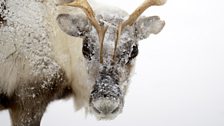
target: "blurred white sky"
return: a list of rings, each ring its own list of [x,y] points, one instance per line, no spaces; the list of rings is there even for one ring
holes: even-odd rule
[[[224,31],[223,0],[217,0],[210,1],[200,0],[168,0],[166,6],[157,7],[153,7],[147,10],[143,15],[158,15],[166,21],[166,25],[162,32],[156,36],[152,35],[149,39],[140,42],[140,54],[138,57],[136,68],[136,73],[133,77],[129,92],[127,96],[123,113],[119,117],[112,121],[96,121],[94,117],[89,116],[85,118],[85,111],[74,112],[73,104],[71,100],[67,101],[60,101],[52,103],[45,114],[41,124],[43,126],[119,126],[123,125],[134,126],[206,126],[224,126]],[[135,9],[137,5],[141,4],[145,0],[96,0],[100,2],[120,7],[129,12]],[[9,119],[7,112],[0,112],[0,126],[10,126]]]

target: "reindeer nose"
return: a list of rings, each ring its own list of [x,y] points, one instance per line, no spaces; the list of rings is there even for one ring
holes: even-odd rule
[[[100,99],[94,102],[93,103],[93,108],[96,113],[103,115],[106,115],[104,116],[117,113],[119,110],[119,101],[115,101],[106,99]]]

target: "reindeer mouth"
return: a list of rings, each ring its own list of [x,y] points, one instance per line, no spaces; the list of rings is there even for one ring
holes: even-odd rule
[[[102,120],[108,120],[113,119],[118,116],[119,113],[121,113],[123,106],[120,101],[116,101],[105,99],[99,99],[101,100],[97,100],[91,103],[90,109],[91,113],[93,113],[96,117],[97,119]]]

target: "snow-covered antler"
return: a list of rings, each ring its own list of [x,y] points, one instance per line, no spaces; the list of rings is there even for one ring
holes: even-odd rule
[[[74,2],[64,4],[65,6],[69,6],[81,8],[83,10],[87,17],[90,21],[93,26],[94,26],[98,33],[98,36],[101,47],[100,45],[100,62],[103,63],[103,44],[105,33],[107,29],[106,27],[100,25],[95,16],[95,14],[92,8],[88,2],[87,0],[77,0],[73,1]]]

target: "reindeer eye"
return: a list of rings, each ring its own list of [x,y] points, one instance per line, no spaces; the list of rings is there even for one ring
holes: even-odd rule
[[[129,60],[128,62],[129,64],[131,60],[135,58],[138,54],[139,50],[138,52],[138,45],[134,45],[132,48],[132,51],[129,57]]]
[[[1,26],[6,24],[7,20],[3,19],[6,17],[3,15],[2,16],[1,14],[5,14],[3,13],[6,12],[6,8],[7,10],[5,3],[7,1],[2,1],[4,2],[0,2],[0,24],[0,28]]]
[[[93,55],[94,55],[93,47],[89,44],[88,38],[86,38],[85,40],[84,38],[82,52],[83,54],[86,59],[91,60]]]

